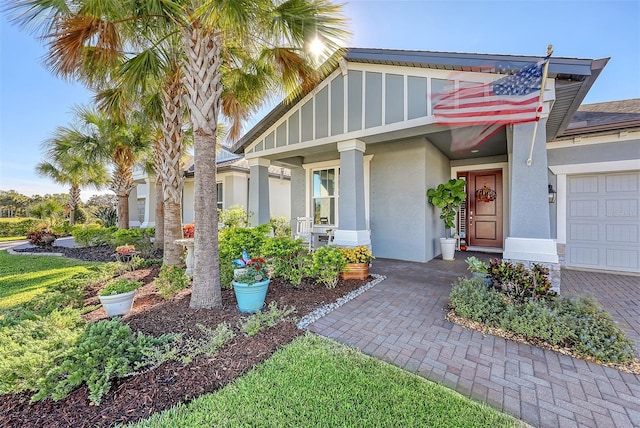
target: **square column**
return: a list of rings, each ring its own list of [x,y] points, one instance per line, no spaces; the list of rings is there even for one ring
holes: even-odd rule
[[[134,183],[129,194],[128,202],[129,208],[129,228],[139,228],[141,224],[138,217],[138,196],[137,185]]]
[[[510,169],[510,190],[509,237],[505,239],[503,258],[528,265],[539,263],[549,268],[553,288],[558,292],[560,285],[560,268],[556,242],[551,238],[548,193],[548,172],[546,146],[546,119],[540,119],[536,132],[532,155],[532,163],[528,165],[528,159],[534,133],[535,123],[515,124],[507,133]]]
[[[155,177],[149,177],[145,179],[146,193],[144,219],[140,227],[151,227],[155,226],[156,202],[156,182]]]
[[[250,169],[249,196],[248,206],[249,222],[251,226],[255,226],[269,223],[270,219],[269,192],[269,172],[270,160],[262,158],[248,159]]]
[[[339,208],[339,227],[335,232],[333,244],[352,247],[371,244],[370,231],[366,229],[365,194],[364,153],[366,149],[366,144],[359,140],[350,140],[337,143],[340,155]]]

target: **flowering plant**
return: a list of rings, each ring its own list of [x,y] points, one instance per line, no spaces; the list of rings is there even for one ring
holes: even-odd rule
[[[195,227],[195,223],[190,223],[183,226],[183,234],[184,238],[194,238]]]
[[[136,250],[134,245],[123,245],[116,247],[116,249],[115,250],[117,254],[122,255],[128,255],[132,253]]]
[[[240,267],[234,276],[234,281],[242,284],[252,285],[269,279],[266,261],[262,258],[244,259],[244,256],[243,259],[234,260],[235,267]],[[242,264],[237,262],[242,261]]]
[[[340,248],[340,252],[341,251],[347,263],[364,263],[369,264],[375,258],[370,249],[366,246],[362,245],[352,248]]]

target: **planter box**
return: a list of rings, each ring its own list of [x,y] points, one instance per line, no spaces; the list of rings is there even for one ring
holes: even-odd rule
[[[344,280],[348,280],[352,279],[359,280],[366,280],[369,275],[369,264],[365,263],[348,263],[344,271],[340,273],[340,278]]]
[[[135,296],[136,290],[134,290],[129,292],[120,294],[103,296],[99,296],[100,301],[104,308],[106,312],[108,317],[112,317],[120,315],[124,315],[130,311],[132,307]]]

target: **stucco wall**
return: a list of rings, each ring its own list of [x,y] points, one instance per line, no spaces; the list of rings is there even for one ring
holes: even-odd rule
[[[277,177],[269,177],[269,192],[270,214],[271,217],[285,217],[288,221],[291,216],[291,180]]]
[[[444,228],[437,212],[428,205],[426,199],[426,189],[449,178],[449,162],[436,148],[421,138],[406,140],[367,146],[366,155],[373,154],[370,176],[371,187],[370,212],[372,247],[376,257],[425,262],[439,254],[438,238],[444,235]]]
[[[189,178],[184,181],[183,193],[182,206],[182,220],[183,224],[191,223],[195,221],[194,206],[194,182],[193,178]]]
[[[640,140],[631,140],[633,141],[602,143],[604,144],[577,145],[572,147],[554,149],[549,146],[547,152],[549,166],[614,161],[631,159],[640,157]]]

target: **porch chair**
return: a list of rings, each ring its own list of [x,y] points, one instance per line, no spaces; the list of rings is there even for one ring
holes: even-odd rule
[[[313,219],[309,217],[295,217],[295,227],[292,227],[293,235],[293,239],[302,239],[303,243],[308,244],[308,250],[312,252],[313,246],[313,234],[312,236]]]

